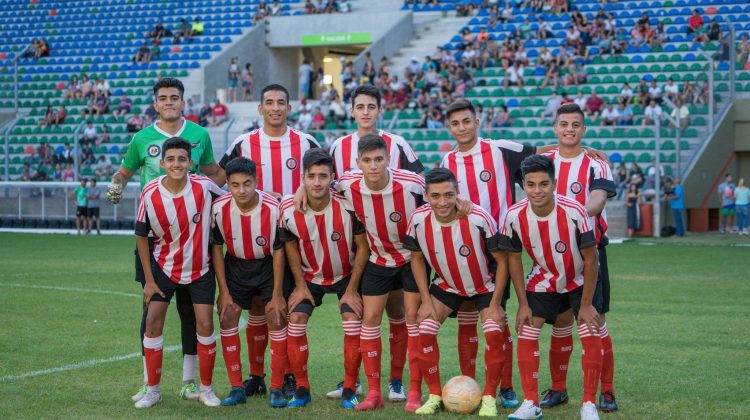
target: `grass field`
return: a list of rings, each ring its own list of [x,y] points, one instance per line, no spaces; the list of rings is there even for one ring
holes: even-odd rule
[[[266,400],[254,399],[242,407],[208,409],[195,402],[178,401],[176,393],[181,377],[178,320],[175,310],[170,310],[165,331],[164,402],[147,412],[134,409],[129,397],[140,384],[142,373],[137,327],[140,319],[140,286],[132,281],[133,237],[82,237],[62,235],[0,234],[0,418],[117,418],[144,417],[177,418],[208,416],[219,418],[253,417],[330,418],[354,417],[323,396],[342,377],[342,334],[334,300],[330,298],[312,317],[310,329],[310,372],[314,403],[301,411],[269,409]],[[602,418],[750,418],[746,396],[750,394],[750,342],[746,329],[750,314],[749,240],[715,235],[673,240],[639,240],[609,247],[610,271],[613,284],[612,309],[608,322],[615,346],[616,368],[615,386],[621,411]],[[568,385],[572,403],[565,407],[543,412],[546,419],[577,418],[581,389],[580,345],[576,338]],[[443,380],[459,373],[455,348],[455,321],[448,321],[440,335]],[[223,398],[229,389],[222,358],[218,356],[214,379],[216,394]],[[543,331],[540,390],[549,384],[546,359],[549,329]],[[407,417],[400,405],[388,404],[385,410],[365,415],[374,418]],[[516,306],[511,301],[511,320]],[[515,386],[521,395],[517,374]],[[503,418],[511,411],[501,410]]]

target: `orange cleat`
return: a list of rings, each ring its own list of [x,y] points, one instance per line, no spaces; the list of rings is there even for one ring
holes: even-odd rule
[[[384,408],[384,401],[382,397],[379,393],[368,393],[365,399],[360,403],[355,406],[354,411],[369,411]]]
[[[413,412],[417,409],[422,405],[421,398],[421,392],[417,391],[409,391],[408,394],[407,401],[404,407],[404,411],[409,412]]]

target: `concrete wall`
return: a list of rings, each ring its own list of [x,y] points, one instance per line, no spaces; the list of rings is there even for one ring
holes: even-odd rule
[[[385,35],[379,39],[373,38],[373,43],[354,60],[356,74],[360,75],[365,62],[364,54],[369,52],[376,67],[383,56],[391,57],[410,41],[414,34],[413,14],[410,12],[400,12]]]

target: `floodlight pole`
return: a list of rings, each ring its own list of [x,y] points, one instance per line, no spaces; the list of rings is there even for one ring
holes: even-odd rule
[[[655,188],[654,204],[653,209],[653,237],[660,237],[661,226],[660,225],[660,210],[661,206],[660,195],[661,173],[660,150],[661,135],[660,131],[661,125],[661,116],[657,116],[654,121],[656,127],[655,146],[654,188]]]

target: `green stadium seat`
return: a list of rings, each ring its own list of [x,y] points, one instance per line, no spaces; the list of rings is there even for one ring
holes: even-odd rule
[[[635,154],[631,153],[626,153],[623,159],[623,161],[627,163],[631,163],[636,162],[636,158]]]
[[[652,156],[651,154],[647,152],[644,152],[638,155],[638,163],[647,163],[651,162],[652,158]]]
[[[619,140],[617,143],[617,149],[622,150],[629,150],[633,148],[628,140]]]

